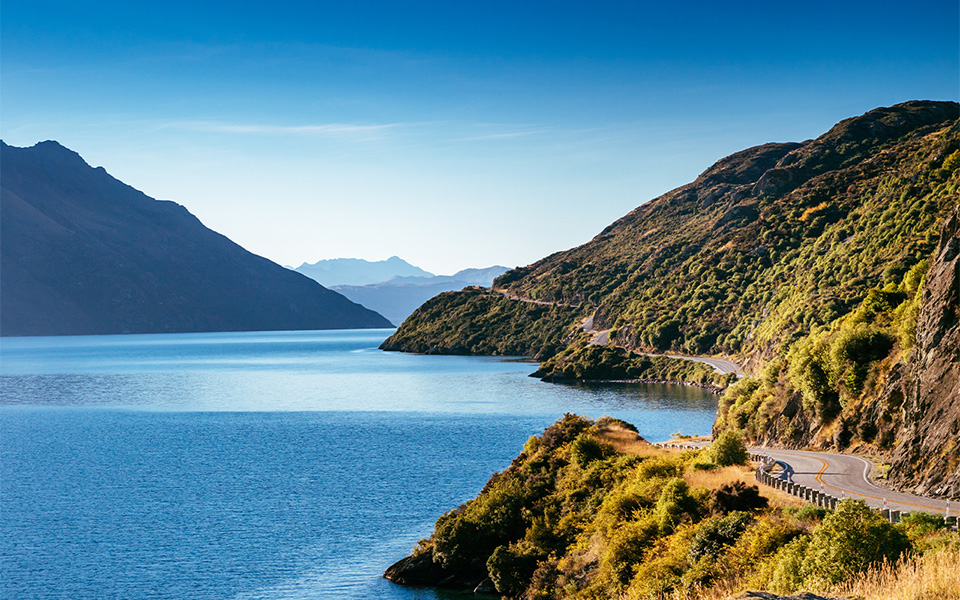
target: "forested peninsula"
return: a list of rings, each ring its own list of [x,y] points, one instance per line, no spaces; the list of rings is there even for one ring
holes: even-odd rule
[[[438,518],[433,535],[420,541],[412,555],[391,566],[384,576],[397,583],[491,592],[527,600],[597,600],[619,598],[634,600],[724,598],[747,589],[787,593],[805,590],[829,595],[887,597],[900,586],[922,586],[927,598],[948,598],[960,588],[960,576],[955,567],[960,558],[960,535],[944,527],[944,517],[912,512],[893,525],[859,500],[841,500],[833,511],[811,505],[766,486],[761,490],[755,485],[741,438],[731,431],[720,435],[709,449],[670,451],[644,442],[631,425],[606,417],[595,422],[568,414],[541,434],[531,438],[507,470],[494,475],[476,498]]]

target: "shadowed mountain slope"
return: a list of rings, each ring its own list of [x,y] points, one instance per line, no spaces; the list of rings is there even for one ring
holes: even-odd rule
[[[2,144],[2,187],[0,205],[0,333],[5,336],[354,328],[389,327],[387,320],[307,278],[253,254],[205,226],[182,206],[170,201],[157,201],[112,177],[102,167],[92,168],[76,153],[50,140],[25,149]]]

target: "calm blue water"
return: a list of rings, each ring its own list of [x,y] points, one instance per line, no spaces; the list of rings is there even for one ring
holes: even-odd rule
[[[376,348],[390,330],[149,335],[1,339],[0,354],[0,597],[6,599],[416,599],[452,598],[456,595],[396,586],[379,577],[385,568],[408,553],[417,540],[428,535],[437,516],[476,495],[491,474],[508,466],[527,438],[569,411],[596,417],[607,413],[633,422],[647,439],[665,439],[671,432],[708,433],[716,411],[716,398],[695,388],[667,386],[558,386],[528,378],[535,365],[511,359],[421,356],[379,352]]]

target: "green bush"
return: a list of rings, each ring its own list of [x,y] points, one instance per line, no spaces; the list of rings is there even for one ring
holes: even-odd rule
[[[732,546],[753,520],[753,516],[747,512],[734,512],[724,516],[713,517],[702,522],[697,529],[691,542],[689,553],[690,562],[697,562],[706,557],[717,558],[728,546]]]
[[[521,595],[527,588],[538,565],[539,556],[526,550],[522,545],[513,544],[509,546],[498,546],[490,556],[486,564],[488,573],[498,592],[513,597]]]
[[[592,436],[585,434],[580,434],[570,446],[571,461],[578,466],[583,467],[593,461],[600,460],[615,453],[613,446],[609,444],[601,443]]]
[[[711,443],[711,451],[713,462],[720,466],[726,466],[742,464],[746,464],[749,457],[745,447],[742,433],[738,431],[728,429],[720,433],[718,437]]]
[[[769,588],[773,591],[780,594],[790,594],[798,590],[803,582],[803,568],[805,556],[811,539],[805,535],[798,537],[779,550],[771,561],[772,569],[769,581]]]
[[[869,508],[863,501],[847,499],[840,502],[834,512],[826,516],[813,532],[803,565],[806,582],[818,582],[837,583],[884,561],[895,561],[911,546],[907,537],[900,529],[887,522],[879,513]]]
[[[918,511],[914,511],[903,515],[899,523],[899,527],[907,536],[912,542],[935,533],[939,530],[945,528],[945,520],[943,516]]]
[[[659,530],[657,523],[650,517],[625,523],[612,532],[601,560],[601,565],[605,571],[609,572],[614,580],[622,585],[628,584],[633,575],[635,566],[642,561],[644,551],[656,540]]]
[[[696,499],[691,496],[687,482],[679,478],[675,478],[668,481],[663,488],[654,510],[655,516],[661,533],[670,533],[683,521],[695,518],[699,513],[699,507]]]

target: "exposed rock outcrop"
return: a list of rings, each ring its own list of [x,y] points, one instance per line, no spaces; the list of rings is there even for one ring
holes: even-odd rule
[[[889,403],[896,403],[902,398],[900,407],[901,429],[896,436],[899,440],[891,472],[891,483],[919,492],[956,497],[960,494],[960,205],[943,228],[935,259],[926,276],[917,328],[916,345],[905,367],[895,370],[885,397]]]
[[[476,560],[472,561],[462,569],[454,570],[444,568],[439,562],[435,562],[431,553],[427,552],[406,557],[390,566],[385,572],[383,577],[394,583],[405,585],[415,585],[437,587],[468,591],[489,592],[492,585],[489,579],[486,566],[482,561]]]

